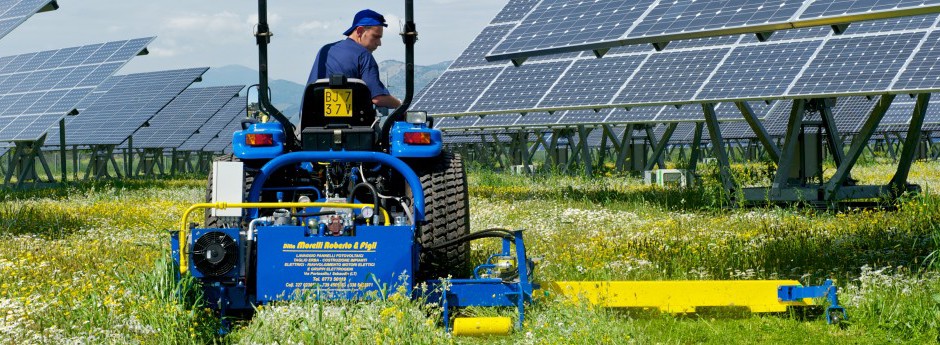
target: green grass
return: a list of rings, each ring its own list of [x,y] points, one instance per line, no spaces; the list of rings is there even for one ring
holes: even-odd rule
[[[747,279],[784,278],[819,284],[825,278],[836,278],[850,319],[845,329],[830,326],[818,317],[803,318],[798,315],[757,315],[722,312],[682,316],[632,312],[572,304],[551,295],[541,299],[527,310],[525,326],[507,337],[453,338],[438,328],[439,310],[399,296],[372,302],[325,302],[312,300],[264,306],[251,320],[240,322],[228,337],[216,336],[217,319],[202,307],[194,281],[175,282],[167,256],[168,230],[175,228],[184,208],[204,198],[204,179],[143,180],[75,183],[45,190],[0,191],[0,343],[306,343],[547,343],[667,343],[834,343],[936,343],[940,326],[940,269],[935,254],[940,245],[940,198],[931,187],[940,185],[940,163],[916,163],[910,178],[926,187],[924,194],[905,198],[891,205],[895,211],[860,209],[833,211],[770,206],[728,209],[713,177],[705,177],[699,187],[688,189],[645,187],[635,178],[616,175],[591,179],[567,176],[522,177],[483,171],[470,174],[471,218],[473,231],[496,226],[525,229],[529,254],[543,258],[535,276],[542,281],[589,280]],[[885,183],[893,171],[885,164],[865,164],[853,175],[863,183]],[[764,166],[736,166],[741,181],[764,181]],[[494,241],[473,244],[473,258],[480,260],[498,248]],[[467,315],[514,315],[511,309],[473,308],[462,311]]]

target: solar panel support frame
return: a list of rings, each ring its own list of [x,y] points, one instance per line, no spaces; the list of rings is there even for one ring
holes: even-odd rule
[[[159,175],[166,175],[166,169],[164,161],[164,148],[141,148],[136,150],[139,157],[139,162],[137,168],[134,172],[133,176],[144,176],[148,177],[157,176],[155,169],[159,171]]]
[[[7,187],[20,188],[27,183],[37,184],[43,182],[39,174],[36,169],[37,160],[46,178],[45,182],[52,183],[56,181],[41,149],[47,136],[44,133],[38,140],[30,141],[18,141],[14,142],[13,154],[10,156],[8,165],[5,171],[5,177],[2,185]],[[15,185],[11,186],[12,178],[17,177]]]

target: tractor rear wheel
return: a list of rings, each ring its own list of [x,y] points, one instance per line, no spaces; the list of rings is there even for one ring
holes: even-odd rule
[[[443,151],[441,155],[433,160],[413,164],[415,171],[420,178],[425,197],[425,223],[419,227],[418,241],[424,247],[439,245],[466,235],[470,234],[469,203],[466,175],[461,155]],[[423,250],[420,254],[420,263],[416,278],[422,280],[446,277],[467,277],[470,273],[470,244],[466,242],[450,246],[429,250]]]

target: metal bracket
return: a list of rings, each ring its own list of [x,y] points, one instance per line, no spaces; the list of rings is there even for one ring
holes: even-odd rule
[[[778,299],[782,302],[799,302],[806,298],[826,298],[829,304],[826,309],[827,324],[838,324],[842,321],[848,319],[845,313],[845,309],[838,304],[838,289],[834,284],[832,280],[828,279],[821,286],[780,286],[778,289]]]

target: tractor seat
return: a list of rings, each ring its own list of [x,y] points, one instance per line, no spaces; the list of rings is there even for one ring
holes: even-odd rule
[[[310,151],[344,150],[357,151],[366,151],[375,149],[375,131],[373,127],[376,117],[370,90],[362,80],[337,75],[327,79],[320,79],[306,87],[301,110],[301,138],[303,150]]]

